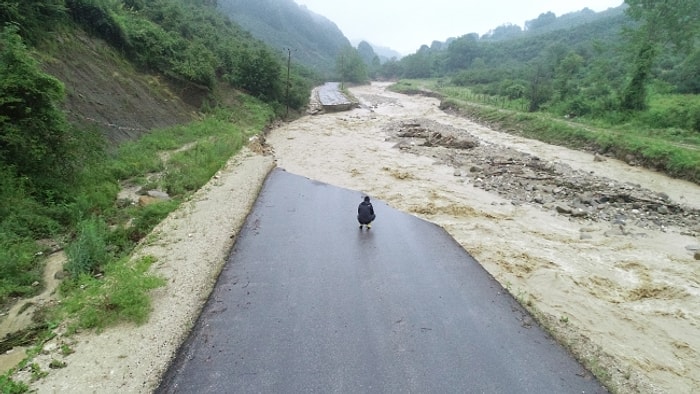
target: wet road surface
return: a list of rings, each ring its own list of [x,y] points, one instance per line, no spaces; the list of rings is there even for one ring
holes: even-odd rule
[[[318,97],[321,104],[325,107],[341,106],[346,105],[350,105],[351,101],[340,91],[340,83],[336,82],[328,82],[318,88]]]
[[[344,393],[453,392],[466,393],[590,393],[605,392],[598,382],[549,336],[545,334],[511,296],[441,228],[372,200],[378,217],[371,231],[359,230],[355,217],[362,193],[335,187],[276,169],[270,174],[210,297],[194,329],[156,392],[166,393],[333,392]]]

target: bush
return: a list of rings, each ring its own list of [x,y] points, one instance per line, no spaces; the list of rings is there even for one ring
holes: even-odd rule
[[[136,211],[133,218],[132,228],[128,230],[132,233],[131,237],[132,241],[137,241],[141,239],[146,235],[171,212],[176,209],[179,203],[174,200],[170,200],[152,204],[142,207]]]
[[[26,177],[35,190],[45,189],[59,180],[71,175],[71,151],[74,147],[72,136],[64,115],[59,109],[59,105],[63,98],[64,88],[60,81],[43,72],[17,34],[17,27],[9,26],[0,33],[0,164],[13,167],[19,177]]]
[[[70,281],[62,282],[61,291],[67,296],[63,301],[58,311],[54,312],[59,319],[63,315],[75,316],[76,320],[70,324],[69,331],[81,328],[98,330],[120,321],[129,321],[139,324],[146,322],[151,309],[151,302],[148,292],[153,289],[164,285],[164,280],[148,273],[151,266],[155,261],[152,257],[145,257],[131,263],[125,259],[115,260],[106,266],[104,279],[98,279],[92,276],[82,274]]]
[[[5,375],[0,375],[0,393],[5,394],[20,394],[24,393],[29,392],[29,387],[25,383],[19,382],[14,382],[9,376]]]
[[[120,49],[127,49],[129,46],[129,41],[125,33],[106,2],[102,0],[65,0],[65,3],[71,17],[86,30],[101,37],[114,46]]]
[[[123,27],[129,43],[128,48],[131,58],[141,67],[161,72],[167,72],[171,65],[173,56],[178,50],[182,50],[187,45],[182,40],[164,30],[162,27],[148,20],[136,15],[123,15],[118,18]]]
[[[13,234],[4,232],[0,228],[0,304],[6,303],[10,297],[18,297],[30,295],[35,293],[36,289],[33,283],[41,280],[40,264],[37,260],[40,249],[32,239],[18,237]]]
[[[527,83],[524,81],[514,81],[509,79],[501,82],[499,94],[513,100],[519,99],[524,97],[527,92]]]
[[[93,217],[84,221],[79,224],[77,237],[66,249],[68,260],[65,267],[72,277],[76,278],[83,274],[93,274],[99,272],[101,267],[108,263],[113,257],[109,254],[106,241],[109,231],[106,225],[101,219]]]
[[[660,128],[680,128],[700,132],[700,98],[696,95],[653,95],[650,100],[649,110],[639,114],[639,120],[651,127]]]

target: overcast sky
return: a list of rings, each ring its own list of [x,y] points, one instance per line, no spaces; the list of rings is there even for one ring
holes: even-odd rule
[[[429,45],[435,40],[440,41],[474,32],[481,35],[501,25],[509,23],[523,27],[525,21],[537,18],[542,13],[552,11],[558,16],[587,7],[595,11],[602,11],[622,4],[624,0],[443,0],[413,1],[407,0],[295,0],[297,4],[304,5],[313,12],[324,16],[334,22],[350,41],[365,40],[375,45],[385,46],[405,54],[414,53],[422,44]]]

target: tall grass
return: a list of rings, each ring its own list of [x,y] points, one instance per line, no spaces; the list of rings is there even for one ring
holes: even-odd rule
[[[151,257],[146,257],[132,263],[124,259],[113,261],[105,266],[104,277],[97,278],[91,275],[84,274],[62,284],[62,293],[71,295],[63,300],[60,307],[50,314],[50,318],[58,320],[68,319],[70,331],[81,329],[102,329],[118,322],[129,322],[141,324],[147,321],[151,308],[149,291],[165,284],[164,280],[148,272],[155,260]]]
[[[64,268],[73,278],[85,273],[90,274],[98,272],[103,265],[111,261],[111,257],[107,245],[107,236],[109,229],[102,219],[96,217],[92,217],[80,223],[75,240],[70,244],[66,250],[68,261]]]

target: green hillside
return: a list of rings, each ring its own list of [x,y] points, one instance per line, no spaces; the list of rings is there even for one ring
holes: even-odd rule
[[[219,7],[234,21],[249,31],[254,36],[274,47],[281,53],[288,54],[287,50],[291,50],[294,60],[310,68],[326,79],[332,79],[336,72],[336,60],[344,48],[351,46],[348,40],[333,22],[324,17],[314,13],[305,7],[301,7],[291,0],[219,0]]]

